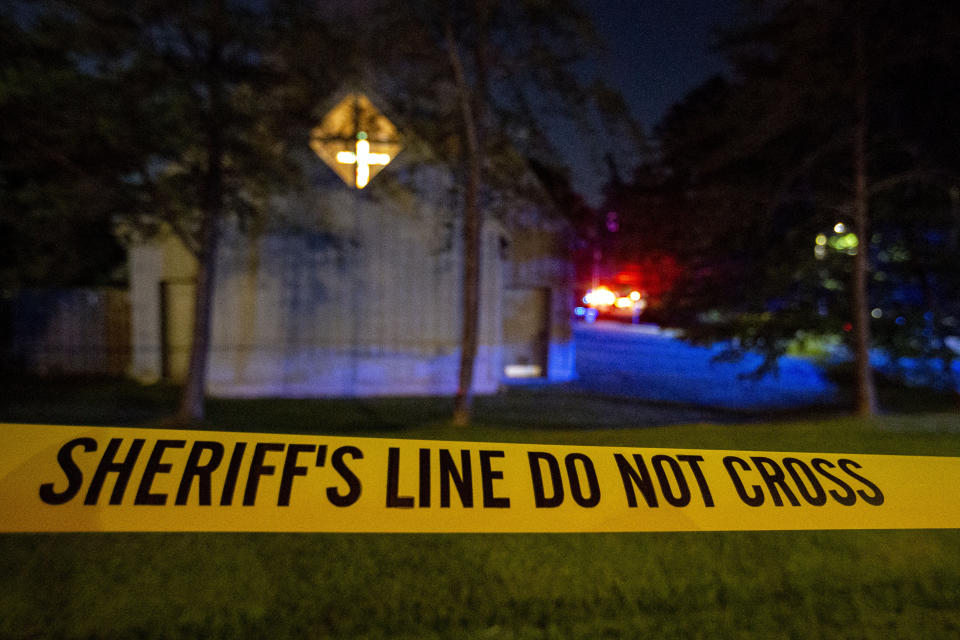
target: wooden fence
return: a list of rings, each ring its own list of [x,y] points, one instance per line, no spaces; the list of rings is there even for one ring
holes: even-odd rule
[[[75,375],[98,375],[117,376],[125,374],[130,360],[130,306],[127,290],[114,288],[86,288],[82,289],[48,289],[26,290],[5,302],[4,369],[7,373],[46,376]]]

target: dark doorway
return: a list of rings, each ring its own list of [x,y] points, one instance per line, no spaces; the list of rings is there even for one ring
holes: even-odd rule
[[[549,347],[551,294],[549,288],[514,288],[506,290],[504,297],[504,319],[503,328],[505,376],[512,378],[535,378],[547,376],[548,352]]]
[[[193,280],[161,280],[160,287],[161,373],[165,380],[179,382],[185,380],[188,369],[194,317],[195,291],[195,284]]]

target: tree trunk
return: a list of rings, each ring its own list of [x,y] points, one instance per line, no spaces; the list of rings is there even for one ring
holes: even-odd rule
[[[853,327],[855,378],[855,410],[857,415],[867,417],[875,415],[877,411],[876,389],[869,354],[871,340],[868,290],[869,278],[869,239],[866,142],[868,126],[867,117],[867,91],[862,18],[857,20],[855,35],[855,119],[853,154],[854,182],[854,200],[853,204],[854,230],[859,243],[854,258],[852,278],[852,321]]]
[[[218,207],[205,210],[204,217],[196,283],[195,298],[194,323],[188,371],[176,419],[178,424],[189,425],[201,423],[205,417],[205,395],[208,357],[211,329],[212,307],[220,213]],[[211,175],[207,179],[207,189],[215,190],[214,182],[220,183],[218,179]]]
[[[176,419],[179,424],[188,425],[201,423],[205,417],[205,396],[211,329],[212,311],[220,221],[223,207],[223,162],[224,150],[222,124],[222,99],[221,70],[222,44],[215,27],[211,34],[211,41],[206,62],[207,86],[209,93],[209,112],[207,118],[207,163],[204,188],[200,246],[195,296],[194,323],[188,371]],[[217,25],[223,12],[222,2],[215,2],[211,4],[212,24]]]
[[[445,36],[449,59],[454,75],[466,143],[467,159],[467,180],[465,194],[463,234],[462,326],[461,349],[457,389],[454,401],[453,423],[461,427],[469,424],[471,414],[473,377],[478,341],[481,220],[479,205],[479,194],[481,186],[481,161],[477,127],[470,91],[452,26],[449,22],[445,26]]]

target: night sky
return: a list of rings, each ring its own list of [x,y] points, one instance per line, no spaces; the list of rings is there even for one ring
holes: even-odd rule
[[[606,1],[598,0],[590,3],[596,26],[610,48],[602,60],[600,71],[609,82],[621,89],[642,124],[649,129],[663,115],[670,105],[683,97],[688,90],[722,69],[723,61],[709,50],[715,25],[729,23],[736,11],[737,0],[660,0],[644,2]]]
[[[605,41],[607,48],[595,70],[609,84],[623,93],[633,113],[648,134],[672,104],[682,99],[689,90],[723,69],[723,59],[710,51],[713,30],[716,26],[730,23],[736,13],[739,0],[651,0],[647,1],[587,0],[587,4],[601,38]],[[575,186],[594,204],[598,204],[600,189],[607,176],[596,174],[597,161],[596,146],[592,158],[589,145],[578,145],[578,149],[571,150],[570,162]]]

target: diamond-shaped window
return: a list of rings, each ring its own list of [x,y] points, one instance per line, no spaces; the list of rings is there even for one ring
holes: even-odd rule
[[[340,176],[349,186],[361,189],[398,154],[402,147],[397,130],[393,124],[379,112],[365,95],[357,93],[347,96],[324,116],[320,124],[311,131],[310,146],[318,156]]]

